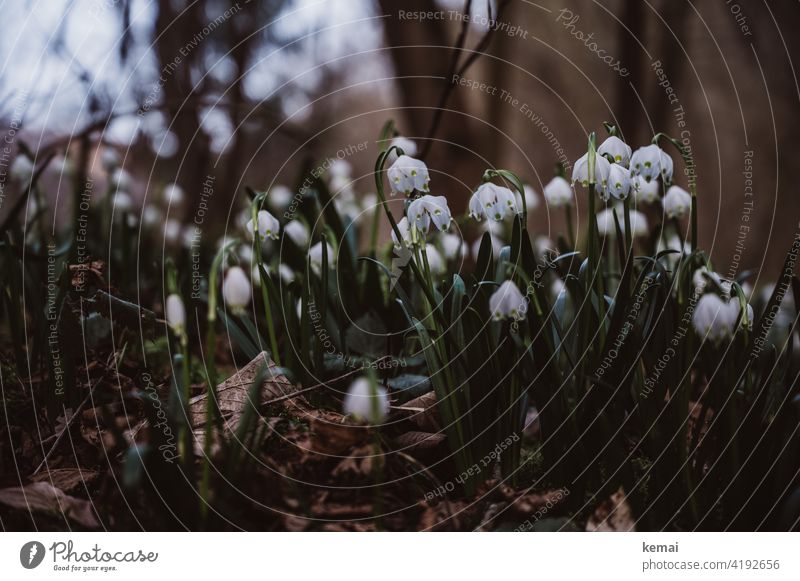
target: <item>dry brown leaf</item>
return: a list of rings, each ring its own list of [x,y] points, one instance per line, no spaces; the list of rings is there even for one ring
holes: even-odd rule
[[[273,373],[277,367],[269,358],[266,351],[260,354],[231,377],[217,386],[217,401],[227,434],[234,434],[247,407],[253,405],[249,397],[253,382],[264,364],[268,364],[273,376],[268,374],[262,385],[260,401],[255,405],[259,406],[266,402],[281,396],[294,392],[297,388],[283,375]],[[207,399],[207,394],[202,394],[189,399],[189,412],[194,434],[195,449],[199,452],[204,448]]]
[[[355,450],[350,456],[339,462],[332,472],[332,476],[354,475],[360,477],[366,477],[372,474],[375,464],[375,450],[373,446],[367,445]]]
[[[436,396],[434,392],[429,392],[408,402],[396,409],[404,411],[408,414],[408,419],[420,428],[420,430],[428,432],[437,432],[441,431],[440,423],[438,417]]]
[[[41,472],[31,477],[31,480],[35,482],[47,482],[60,490],[68,492],[74,489],[90,483],[96,479],[100,474],[96,471],[78,468],[62,468],[58,469],[53,469],[48,472]]]
[[[632,511],[626,499],[625,492],[621,486],[610,498],[600,503],[588,520],[586,524],[586,530],[590,532],[633,532],[636,530],[635,525],[635,519]]]
[[[62,515],[87,528],[98,528],[100,524],[95,515],[91,502],[70,496],[47,482],[36,482],[23,487],[8,488],[0,490],[0,503],[16,509],[53,515]]]
[[[334,455],[342,454],[355,446],[367,440],[372,432],[365,426],[343,423],[346,419],[341,414],[321,410],[309,412],[304,417],[309,421],[311,430],[311,451]]]
[[[415,431],[409,431],[394,438],[393,443],[404,452],[409,453],[435,449],[441,446],[446,439],[446,435],[439,433],[434,433]]]

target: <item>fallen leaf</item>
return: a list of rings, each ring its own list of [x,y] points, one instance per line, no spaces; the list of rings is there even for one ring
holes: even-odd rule
[[[436,396],[434,392],[429,392],[404,404],[396,409],[406,412],[408,415],[408,419],[423,431],[432,432],[437,432],[441,431],[440,424],[438,420],[438,416]]]
[[[39,512],[56,516],[61,515],[87,528],[98,528],[100,524],[95,515],[91,502],[70,496],[47,482],[36,482],[23,487],[8,488],[0,490],[0,502],[12,508],[34,512]]]
[[[98,471],[78,468],[62,468],[58,469],[53,469],[48,472],[41,472],[30,479],[35,482],[46,482],[61,490],[68,492],[85,484],[88,484],[95,480],[99,475]]]
[[[415,431],[411,431],[402,434],[393,439],[393,443],[404,452],[413,454],[415,452],[430,450],[440,447],[446,439],[446,435],[439,433],[434,433]]]
[[[620,488],[608,499],[599,504],[592,515],[588,519],[586,525],[586,530],[590,532],[633,532],[636,530],[635,525],[635,519],[629,504],[628,504],[624,490]]]

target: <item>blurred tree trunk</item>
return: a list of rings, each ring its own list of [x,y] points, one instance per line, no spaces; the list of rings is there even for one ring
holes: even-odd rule
[[[186,50],[186,42],[203,29],[206,2],[199,0],[182,11],[176,10],[173,2],[159,2],[153,42],[161,71],[169,71],[176,58],[180,59],[179,64],[167,77],[163,87],[164,111],[179,142],[179,154],[182,158],[180,174],[174,178],[189,193],[189,199],[195,199],[195,193],[202,191],[202,185],[209,167],[209,137],[200,127],[201,123],[197,102],[203,92],[201,87],[194,87],[191,74],[202,54],[198,48]]]
[[[649,131],[646,125],[646,120],[636,92],[641,95],[645,55],[637,40],[640,31],[645,30],[644,5],[640,0],[623,0],[622,22],[619,28],[618,50],[621,55],[625,55],[630,73],[628,77],[618,77],[617,82],[617,90],[614,108],[614,114],[619,128],[627,143],[632,144],[641,143]]]

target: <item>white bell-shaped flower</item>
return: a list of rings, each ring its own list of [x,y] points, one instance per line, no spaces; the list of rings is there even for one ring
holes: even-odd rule
[[[334,159],[330,164],[328,171],[331,177],[337,177],[350,178],[352,174],[352,165],[347,160],[343,159]]]
[[[737,323],[748,328],[752,327],[753,319],[753,309],[748,303],[743,319],[739,321],[741,307],[738,299],[725,300],[714,293],[707,293],[702,296],[697,303],[693,314],[692,323],[699,336],[705,338],[716,344],[733,337],[737,328]]]
[[[688,215],[691,211],[692,201],[691,194],[679,186],[673,185],[668,189],[666,194],[662,201],[664,211],[667,217],[671,218],[680,219]]]
[[[396,136],[390,143],[390,147],[395,146],[403,150],[404,155],[410,156],[412,158],[417,155],[418,149],[415,142],[403,136]],[[398,157],[397,151],[393,149],[387,158],[387,163],[392,164]]]
[[[573,184],[577,182],[585,186],[589,185],[593,178],[598,195],[607,198],[608,183],[611,165],[607,159],[599,155],[595,155],[595,161],[594,176],[589,176],[589,154],[588,152],[574,163],[572,179]]]
[[[445,259],[449,261],[459,259],[463,260],[467,254],[467,247],[462,238],[458,235],[444,232],[438,236]]]
[[[501,221],[507,216],[512,216],[519,212],[514,194],[511,190],[505,187],[499,186],[490,182],[486,182],[481,185],[473,194],[469,203],[470,216],[479,221],[485,218],[496,221]]]
[[[656,178],[661,177],[665,183],[671,182],[673,174],[673,159],[656,144],[652,144],[640,148],[635,151],[631,157],[630,166],[631,175],[636,176],[641,176],[647,182],[651,181]]]
[[[120,156],[116,149],[109,147],[105,147],[102,152],[101,157],[101,163],[104,169],[109,173],[113,172],[119,165],[121,161]]]
[[[543,192],[546,201],[549,206],[556,208],[571,206],[573,203],[573,190],[568,181],[562,177],[556,176],[544,187]]]
[[[657,180],[646,181],[641,175],[635,175],[631,177],[631,189],[634,201],[638,204],[650,203],[654,203],[660,199],[660,182]]]
[[[10,177],[15,181],[19,183],[25,183],[31,180],[34,169],[34,164],[26,155],[18,154],[13,161],[9,170]]]
[[[185,198],[185,192],[177,183],[170,183],[163,189],[163,198],[166,203],[171,206],[180,206],[183,202]]]
[[[167,298],[165,308],[165,314],[167,323],[177,332],[179,332],[185,328],[186,318],[186,314],[184,304],[181,298],[178,294],[172,293]]]
[[[168,219],[164,224],[164,242],[169,245],[174,245],[181,241],[183,230],[182,224],[178,221],[174,219]]]
[[[619,200],[623,200],[628,197],[631,185],[630,180],[629,171],[621,165],[615,163],[610,165],[607,191],[605,199],[610,195]]]
[[[304,223],[296,219],[288,222],[284,227],[284,232],[292,241],[295,244],[302,249],[305,249],[309,242],[309,233],[308,229]]]
[[[279,212],[284,210],[292,201],[294,195],[291,189],[285,185],[277,184],[270,189],[266,197],[267,204],[274,210]]]
[[[422,161],[411,157],[407,155],[402,155],[396,159],[387,172],[391,188],[393,192],[407,195],[415,191],[426,193],[429,191],[429,184],[430,180],[427,165]]]
[[[614,162],[626,168],[629,166],[632,153],[632,148],[618,137],[614,136],[609,136],[597,149],[597,155],[610,155]]]
[[[252,288],[249,280],[243,269],[237,266],[232,266],[227,270],[222,287],[222,292],[224,300],[228,307],[235,311],[239,311],[245,308],[249,303],[252,297]]]
[[[113,199],[113,203],[115,212],[128,212],[132,210],[134,206],[134,202],[130,195],[123,191],[119,191],[114,194]]]
[[[277,219],[265,210],[260,210],[257,215],[258,225],[258,232],[261,239],[269,238],[275,240],[279,238],[280,225]],[[254,238],[254,226],[252,217],[247,223],[245,227],[246,235],[251,242]]]
[[[412,201],[409,205],[407,212],[409,224],[424,234],[428,233],[431,221],[438,230],[443,231],[449,229],[451,221],[451,215],[445,196],[438,196],[426,195]]]
[[[157,206],[153,205],[148,205],[143,208],[142,213],[142,222],[145,227],[153,227],[163,221],[163,215],[161,211]]]
[[[116,190],[122,190],[129,191],[133,182],[131,175],[125,170],[121,168],[116,168],[111,175],[110,180],[112,187]]]
[[[413,247],[412,233],[407,218],[403,217],[397,224],[397,226],[402,238],[402,246],[409,248]],[[391,235],[395,249],[401,249],[401,241],[398,240],[394,229],[391,229]]]
[[[343,402],[343,414],[374,424],[382,423],[389,413],[390,403],[388,394],[385,388],[373,384],[371,380],[365,377],[360,377],[351,384]]]
[[[525,317],[527,309],[527,301],[518,288],[510,279],[501,284],[497,290],[489,297],[489,307],[491,316],[496,320],[507,319],[520,320]]]

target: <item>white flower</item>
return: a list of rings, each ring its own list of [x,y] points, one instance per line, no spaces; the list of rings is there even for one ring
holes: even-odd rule
[[[548,205],[555,208],[571,206],[573,202],[573,191],[568,181],[562,177],[558,176],[552,179],[544,188],[543,193],[546,201]]]
[[[422,192],[429,192],[429,175],[427,167],[423,161],[404,155],[397,158],[387,172],[392,191],[398,193],[409,194],[415,190]]]
[[[591,177],[596,185],[596,190],[599,196],[607,198],[607,192],[609,176],[611,165],[605,157],[598,155],[595,156],[595,162],[594,175],[589,177],[589,154],[588,152],[574,163],[572,179],[573,184],[578,182],[587,187],[592,181]]]
[[[123,212],[127,212],[132,210],[134,204],[131,196],[126,193],[122,191],[118,191],[113,198],[113,202],[115,211]]]
[[[646,181],[641,175],[636,175],[631,178],[631,189],[633,193],[633,199],[637,204],[648,203],[653,203],[660,199],[660,183],[656,180]]]
[[[539,198],[536,192],[533,187],[527,184],[523,184],[523,188],[525,195],[525,201],[527,209],[529,210],[537,208],[539,205]],[[517,192],[515,192],[515,197],[519,208],[522,208],[522,200],[520,194]]]
[[[291,189],[284,185],[279,184],[272,187],[266,197],[267,202],[269,206],[277,211],[280,211],[286,208],[291,202],[294,195]]]
[[[321,272],[322,264],[322,250],[323,252],[322,242],[320,241],[310,248],[308,252],[309,261],[313,270],[318,274]],[[333,248],[326,241],[327,259],[329,268],[332,267],[335,261],[335,256]]]
[[[666,194],[662,201],[664,210],[667,217],[672,218],[680,219],[687,215],[691,212],[692,199],[690,194],[686,190],[674,185],[668,189]]]
[[[616,199],[623,200],[627,198],[631,187],[629,174],[628,170],[621,165],[615,163],[610,165],[607,191],[605,198],[606,200],[609,194]]]
[[[307,226],[300,221],[295,219],[288,222],[284,227],[284,234],[290,238],[296,245],[302,249],[305,249],[309,241],[309,232]]]
[[[142,218],[143,224],[147,227],[152,227],[162,222],[163,218],[163,215],[160,209],[156,206],[152,205],[148,205],[143,208],[142,214]]]
[[[612,237],[616,236],[616,228],[614,220],[614,214],[616,213],[620,228],[623,233],[625,232],[624,214],[621,208],[611,207],[602,211],[597,214],[597,221],[598,231],[601,235]],[[648,225],[646,217],[642,213],[635,210],[630,210],[630,217],[631,233],[634,238],[647,235],[648,231]]]
[[[502,283],[489,299],[489,307],[492,317],[497,320],[509,318],[516,320],[520,320],[524,318],[527,310],[527,302],[518,288],[512,281],[509,280]]]
[[[336,159],[331,162],[328,171],[331,177],[340,177],[349,178],[352,174],[352,165],[347,161],[343,159]]]
[[[53,159],[48,168],[54,175],[63,176],[70,176],[74,171],[74,166],[67,156],[59,155]]]
[[[334,193],[336,198],[341,201],[352,201],[355,196],[355,192],[352,187],[352,179],[348,176],[335,175],[330,178],[329,185],[330,190]]]
[[[407,248],[411,248],[413,244],[411,232],[407,218],[403,217],[397,224],[398,229],[402,238],[402,242]],[[396,235],[394,229],[391,229],[391,235],[395,249],[399,250],[401,248],[401,244]]]
[[[17,182],[24,183],[29,181],[33,175],[34,167],[33,162],[26,156],[22,154],[18,154],[11,165],[10,170],[10,177]]]
[[[616,163],[627,168],[630,162],[632,151],[631,147],[626,144],[619,137],[613,136],[609,136],[597,149],[597,155],[610,155],[615,163]]]
[[[431,275],[436,276],[440,276],[446,272],[446,265],[444,260],[438,250],[434,246],[429,244],[425,248],[428,265]]]
[[[180,206],[183,202],[185,198],[184,190],[177,183],[171,183],[166,185],[162,194],[164,202],[171,206]]]
[[[110,178],[111,184],[114,189],[129,191],[132,183],[132,177],[127,171],[121,168],[118,168],[113,171]]]
[[[435,227],[441,231],[448,230],[451,220],[451,215],[445,196],[439,196],[426,195],[416,199],[409,204],[407,212],[409,223],[422,233],[427,234],[432,220]]]
[[[374,424],[383,422],[389,412],[390,403],[386,389],[380,386],[374,386],[368,378],[362,377],[355,380],[350,386],[343,402],[343,413]]]
[[[558,254],[556,246],[551,239],[544,235],[540,235],[535,238],[533,242],[535,250],[538,256],[543,256],[547,254],[551,255]]]
[[[441,233],[439,238],[445,259],[449,261],[459,258],[463,260],[466,257],[467,251],[466,245],[461,237],[455,234],[447,233]]]
[[[719,274],[710,270],[705,266],[703,266],[694,271],[692,281],[695,288],[695,292],[699,294],[705,292],[709,279],[727,295],[730,296],[731,282],[725,279]]]
[[[244,264],[249,265],[254,264],[255,254],[252,245],[246,245],[244,244],[239,246],[238,252],[239,258]]]
[[[176,331],[180,331],[185,327],[186,315],[184,304],[180,296],[173,293],[168,296],[166,301],[165,312],[167,323]]]
[[[277,240],[279,236],[280,225],[277,219],[265,210],[260,210],[257,215],[258,223],[258,230],[259,236],[263,239],[270,238],[274,240]],[[246,224],[245,229],[248,239],[252,241],[254,238],[254,227],[252,217]]]
[[[180,240],[182,232],[182,226],[180,222],[173,219],[169,219],[164,224],[164,238],[166,243],[170,245],[174,245]]]
[[[656,144],[652,144],[640,148],[632,154],[630,165],[631,175],[641,175],[647,183],[653,179],[660,177],[667,183],[671,182],[673,174],[673,162],[671,157]]]
[[[418,149],[416,143],[406,137],[396,136],[390,143],[390,147],[396,146],[403,150],[404,155],[413,157],[417,155]],[[387,163],[393,163],[398,157],[396,150],[392,150],[390,154],[387,157]]]
[[[278,273],[280,277],[285,284],[288,284],[294,281],[295,277],[294,271],[287,264],[281,263],[278,267]]]
[[[475,219],[480,221],[484,218],[497,221],[501,221],[508,215],[513,215],[519,213],[517,206],[516,199],[512,191],[506,187],[498,186],[490,182],[486,182],[479,186],[473,194],[469,203],[470,216]]]
[[[252,296],[252,291],[251,284],[243,269],[237,266],[232,266],[227,271],[222,287],[222,291],[223,297],[227,305],[234,311],[241,310],[249,304]]]
[[[725,339],[733,337],[741,311],[741,307],[738,299],[725,300],[713,293],[709,293],[702,296],[697,303],[693,314],[692,323],[699,336],[709,339],[713,343],[718,343]],[[753,308],[748,304],[741,324],[748,328],[752,327],[753,319]]]
[[[105,147],[102,152],[101,157],[101,163],[103,167],[106,171],[110,173],[119,166],[121,160],[119,154],[116,149],[109,147]]]
[[[371,193],[364,195],[361,199],[361,212],[367,216],[372,216],[375,211],[377,210],[380,203],[378,199],[376,194]]]

